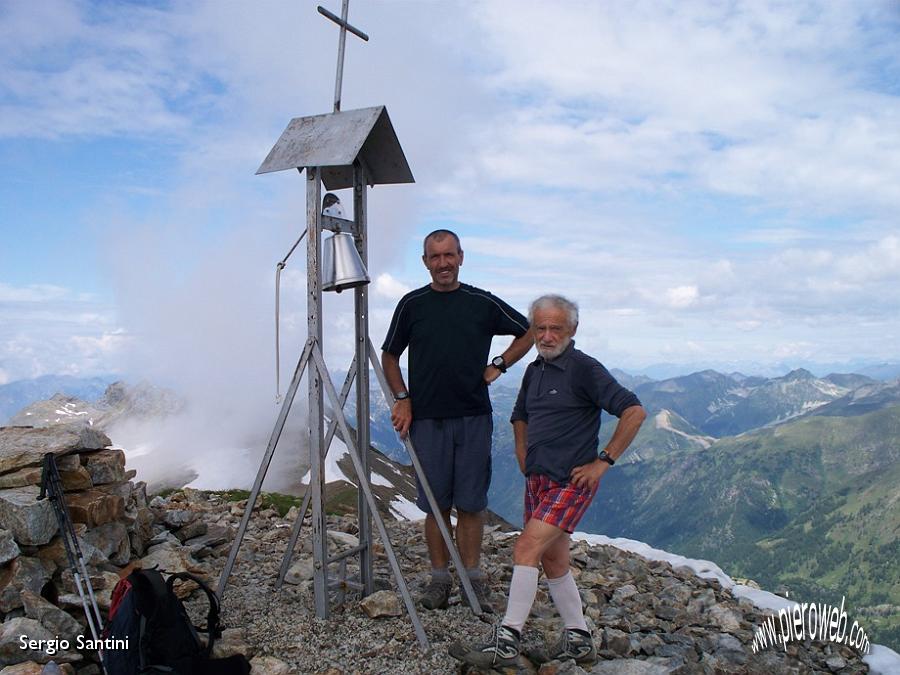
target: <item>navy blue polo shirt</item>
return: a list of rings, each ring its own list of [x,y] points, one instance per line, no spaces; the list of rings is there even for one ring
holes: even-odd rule
[[[543,474],[560,483],[568,482],[573,468],[592,462],[597,458],[598,440],[602,409],[619,418],[626,408],[641,404],[635,394],[619,384],[600,362],[576,349],[573,340],[560,356],[552,360],[546,360],[540,356],[527,367],[510,422],[523,421],[528,423],[527,434],[526,475]]]

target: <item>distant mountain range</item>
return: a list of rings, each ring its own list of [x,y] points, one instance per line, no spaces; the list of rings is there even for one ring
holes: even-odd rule
[[[111,376],[79,377],[65,375],[46,375],[34,379],[20,380],[0,385],[0,425],[4,424],[17,412],[29,404],[49,398],[56,394],[63,394],[90,402],[98,400],[103,394],[107,386],[117,378]]]
[[[843,594],[865,620],[868,633],[878,641],[896,648],[900,641],[900,422],[900,381],[884,382],[859,374],[833,374],[820,378],[802,368],[774,378],[704,371],[659,381],[615,371],[617,378],[636,392],[650,415],[628,452],[605,477],[601,491],[580,524],[583,531],[639,540],[684,555],[715,560],[733,576],[743,576],[802,600],[838,602]],[[104,425],[127,416],[165,414],[178,408],[173,398],[149,386],[127,387],[115,384],[89,404],[62,395],[34,404],[11,419],[16,423],[47,423],[82,418]],[[502,380],[490,387],[494,410],[494,456],[489,508],[516,526],[521,523],[523,482],[514,455],[510,413],[518,391]],[[371,396],[371,443],[387,457],[376,459],[374,484],[384,511],[398,517],[415,517],[414,494],[408,467],[393,467],[388,458],[407,465],[410,460],[390,424],[390,408],[379,391]],[[355,500],[354,478],[346,448],[337,438],[325,468],[332,498]],[[616,423],[604,415],[600,444],[608,439]],[[353,396],[345,411],[353,421]]]

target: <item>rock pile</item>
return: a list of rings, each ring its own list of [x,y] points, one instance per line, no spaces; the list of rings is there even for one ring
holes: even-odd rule
[[[145,485],[133,482],[134,472],[126,472],[124,451],[112,447],[108,436],[89,426],[56,426],[44,428],[0,427],[0,606],[0,666],[30,662],[84,665],[77,672],[100,672],[96,665],[84,662],[83,655],[71,648],[49,655],[46,650],[23,649],[19,636],[26,635],[30,640],[65,640],[74,648],[78,636],[91,639],[50,499],[39,499],[43,456],[49,452],[55,453],[67,504],[100,608],[108,610],[112,589],[119,580],[118,569],[143,554],[152,535],[153,516],[147,504]]]
[[[0,596],[0,665],[19,664],[0,670],[0,675],[38,673],[50,655],[20,649],[19,634],[38,639],[85,634],[84,620],[49,505],[37,499],[41,456],[48,451],[58,452],[61,472],[100,606],[107,608],[111,589],[128,563],[159,567],[166,572],[189,571],[216,584],[247,503],[229,501],[222,495],[186,489],[147,500],[145,487],[124,469],[124,457],[97,431],[54,429],[0,429]],[[363,601],[348,591],[340,605],[335,595],[329,620],[316,618],[312,581],[310,529],[305,526],[284,585],[277,594],[273,588],[297,511],[296,506],[283,515],[274,507],[257,505],[222,602],[225,631],[213,655],[224,656],[240,652],[252,659],[253,674],[464,673],[446,651],[452,641],[484,638],[492,627],[474,616],[457,591],[448,610],[418,612],[432,647],[422,652],[391,576],[383,548],[376,544],[376,593]],[[855,651],[848,648],[808,641],[752,653],[753,632],[766,617],[746,600],[737,600],[715,581],[698,578],[690,570],[648,560],[613,547],[574,543],[573,566],[601,659],[588,673],[688,674],[693,673],[860,673],[868,670]],[[558,675],[586,672],[572,662],[545,662],[544,646],[557,638],[560,625],[548,593],[541,588],[523,636],[526,653],[512,672]],[[414,596],[427,580],[427,554],[420,523],[387,521],[391,542]],[[499,617],[504,608],[514,534],[502,524],[487,528],[484,562],[493,590]],[[332,554],[359,544],[353,516],[328,516],[327,539]],[[70,673],[100,673],[93,654],[70,651],[51,656]],[[205,601],[186,584],[178,589],[198,623],[205,617]]]

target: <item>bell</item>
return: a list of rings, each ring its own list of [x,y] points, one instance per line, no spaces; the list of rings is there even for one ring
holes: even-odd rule
[[[356,247],[353,236],[347,233],[336,233],[324,241],[323,261],[322,290],[340,292],[345,289],[352,288],[370,283],[370,279]]]

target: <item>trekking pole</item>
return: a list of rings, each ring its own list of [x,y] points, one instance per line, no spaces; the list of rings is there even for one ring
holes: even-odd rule
[[[47,453],[44,457],[41,487],[39,499],[49,498],[54,509],[67,557],[89,626],[94,641],[99,644],[102,621],[100,613],[71,518],[64,500],[62,484],[54,453]],[[84,587],[86,587],[90,602],[89,608]]]

